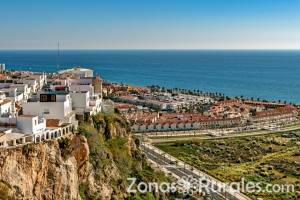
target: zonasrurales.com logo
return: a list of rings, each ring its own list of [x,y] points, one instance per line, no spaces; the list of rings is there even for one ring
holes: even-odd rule
[[[137,178],[132,177],[127,179],[129,182],[129,186],[127,189],[127,193],[141,193],[152,192],[173,193],[178,192],[176,193],[187,195],[193,195],[197,194],[204,195],[213,193],[221,195],[226,195],[233,194],[238,192],[247,193],[280,193],[284,192],[291,193],[295,192],[295,185],[285,184],[282,185],[278,184],[269,184],[258,182],[254,182],[246,181],[243,177],[240,182],[236,182],[220,184],[210,179],[205,178],[201,178],[197,179],[190,176],[185,176],[174,182],[147,182],[137,182]]]

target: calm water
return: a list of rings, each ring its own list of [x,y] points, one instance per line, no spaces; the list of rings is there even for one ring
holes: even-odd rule
[[[0,63],[6,63],[7,69],[22,69],[38,71],[52,72],[58,70],[57,63],[59,63],[60,69],[77,65],[93,68],[95,72],[99,74],[105,79],[112,81],[132,84],[137,85],[160,85],[170,87],[176,87],[192,89],[198,89],[211,92],[221,92],[231,96],[238,96],[242,95],[250,97],[257,97],[272,100],[285,100],[300,103],[300,51],[169,51],[165,50],[149,51],[104,51],[99,50],[83,51],[62,51],[59,59],[56,51],[0,51]]]

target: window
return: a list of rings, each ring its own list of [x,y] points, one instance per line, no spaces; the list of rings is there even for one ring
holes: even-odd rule
[[[56,95],[51,95],[51,102],[56,102]]]
[[[40,98],[41,103],[42,102],[46,102],[47,100],[47,95],[41,95]]]

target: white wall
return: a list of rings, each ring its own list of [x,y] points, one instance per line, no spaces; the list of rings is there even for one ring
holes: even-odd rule
[[[91,85],[70,85],[69,89],[71,93],[72,92],[86,92],[86,91],[90,92],[91,95],[93,95],[94,91],[94,87]]]
[[[68,82],[70,85],[74,85],[75,83],[75,85],[88,84],[92,84],[92,79],[88,78],[82,78],[80,79],[69,79]]]
[[[15,97],[15,101],[22,101],[24,98],[24,93],[22,93],[20,94]]]
[[[29,85],[33,92],[36,92],[38,83],[37,82],[36,80],[27,79],[23,79],[25,80],[22,80],[22,82]]]
[[[73,71],[72,74],[73,74],[77,77],[93,77],[93,71],[91,70],[85,69],[83,70],[77,71]]]
[[[0,115],[2,116],[3,115],[7,115],[11,114],[12,108],[12,103],[10,102],[7,103],[0,106]]]
[[[67,115],[71,113],[72,109],[68,101],[64,101],[66,102],[29,102],[23,103],[23,114],[26,115],[37,115],[41,117],[43,117],[47,119],[58,119],[63,120]]]
[[[38,133],[45,130],[46,126],[46,120],[44,119],[39,120],[38,116],[29,117],[27,116],[19,116],[17,119],[17,128],[20,129],[23,133],[28,134],[33,134]]]
[[[72,105],[73,109],[80,108],[88,108],[89,106],[89,92],[85,92],[87,93],[71,93],[72,103]]]
[[[77,67],[73,68],[64,70],[60,70],[58,73],[60,74],[65,73],[70,73],[77,77],[93,77],[93,70],[83,68],[79,67]]]

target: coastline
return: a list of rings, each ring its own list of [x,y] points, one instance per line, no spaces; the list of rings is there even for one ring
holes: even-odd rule
[[[219,92],[224,93],[229,96],[241,96],[265,99],[272,101],[286,101],[294,103],[300,103],[300,94],[298,88],[300,88],[300,82],[297,76],[300,72],[298,63],[300,62],[300,51],[296,50],[256,50],[164,50],[62,50],[58,58],[56,50],[24,50],[20,51],[0,51],[0,63],[6,63],[8,69],[52,72],[72,66],[79,65],[91,68],[105,79],[114,82],[143,86],[158,85],[170,88],[184,88],[192,90],[197,89],[209,92]]]

